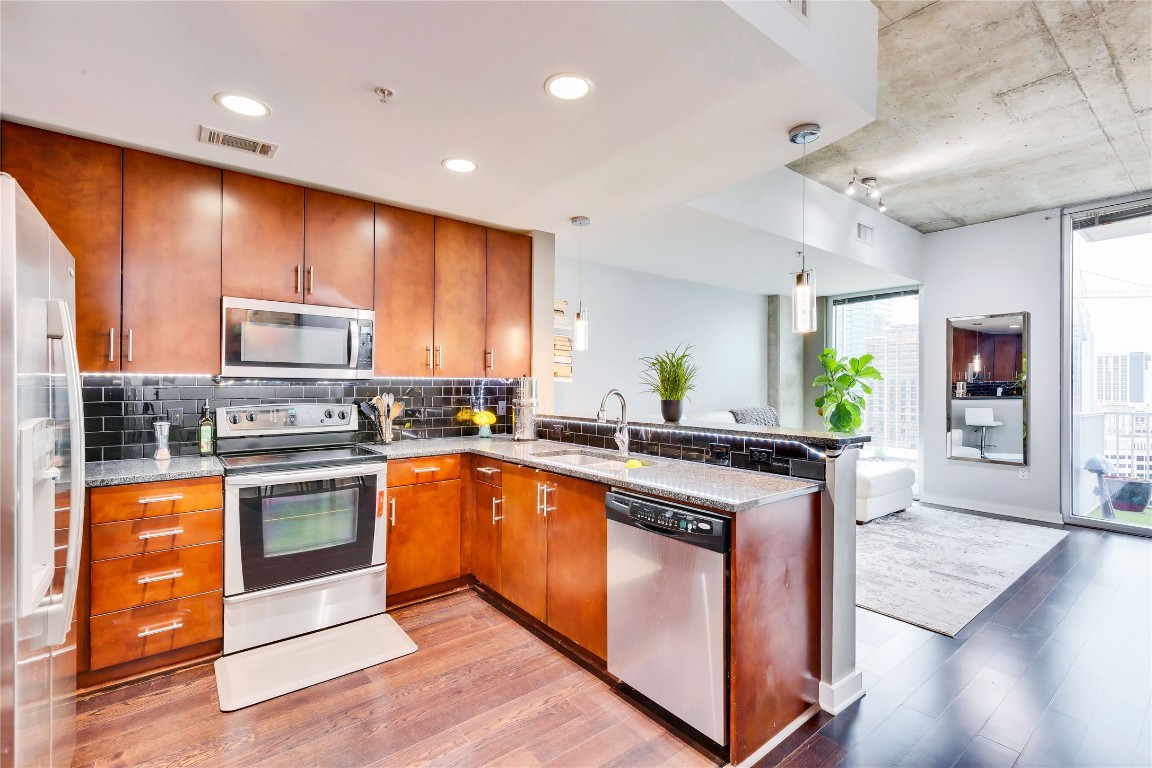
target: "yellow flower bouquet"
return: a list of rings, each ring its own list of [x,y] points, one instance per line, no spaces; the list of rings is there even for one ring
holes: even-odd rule
[[[492,437],[491,425],[496,422],[496,417],[492,412],[481,410],[479,411],[474,411],[472,415],[472,420],[479,428],[479,437]]]

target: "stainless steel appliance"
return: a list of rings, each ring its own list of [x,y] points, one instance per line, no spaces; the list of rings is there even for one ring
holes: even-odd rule
[[[222,375],[244,377],[357,379],[373,377],[373,351],[374,311],[224,297],[222,331]]]
[[[73,619],[84,521],[84,441],[80,384],[73,315],[75,300],[75,261],[13,178],[0,173],[0,766],[70,765],[74,742],[76,635]]]
[[[725,639],[728,556],[730,545],[729,520],[720,516],[615,490],[607,494],[608,540],[608,670],[620,680],[723,747],[727,744]]]
[[[354,405],[300,403],[217,408],[218,451],[225,469],[224,530],[224,653],[231,653],[381,613],[386,609],[386,463],[382,456],[356,445],[357,413]]]
[[[525,376],[517,379],[513,403],[513,439],[517,441],[533,441],[537,439],[537,415],[538,411],[537,378]]]

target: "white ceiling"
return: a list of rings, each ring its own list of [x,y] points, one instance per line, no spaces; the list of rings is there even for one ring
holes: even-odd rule
[[[790,125],[817,120],[824,128],[823,146],[864,125],[871,118],[853,101],[809,71],[726,5],[716,2],[433,2],[411,3],[329,2],[33,2],[6,0],[0,6],[0,108],[6,118],[504,227],[556,232],[560,255],[576,256],[571,215],[592,216],[584,258],[761,293],[786,290],[785,269],[794,269],[794,242],[688,206],[689,202],[746,181],[798,158],[801,150],[785,140]],[[272,161],[195,141],[201,123],[282,145]],[[581,102],[561,102],[543,92],[544,79],[562,70],[583,73],[595,81],[595,95]],[[224,111],[212,101],[218,91],[242,92],[269,103],[270,118],[249,120]],[[449,174],[439,164],[448,155],[474,159],[481,169],[472,175]],[[397,96],[385,106],[371,92],[376,85],[392,88]]]

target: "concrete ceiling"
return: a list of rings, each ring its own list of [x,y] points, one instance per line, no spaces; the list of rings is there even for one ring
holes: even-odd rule
[[[801,154],[786,138],[790,125],[816,120],[830,142],[868,124],[872,115],[727,6],[718,2],[25,2],[6,0],[0,6],[2,113],[10,119],[507,228],[556,232],[558,253],[575,257],[577,237],[568,220],[576,214],[592,217],[585,258],[766,294],[787,290],[795,243],[740,223],[693,209],[688,203],[787,164]],[[272,160],[196,142],[200,124],[281,144]],[[583,73],[595,82],[595,94],[580,102],[558,102],[542,89],[548,75],[568,71]],[[212,100],[222,90],[261,98],[273,108],[269,118],[250,120],[221,110]],[[465,176],[446,172],[439,162],[450,155],[474,159],[481,170]],[[397,96],[384,105],[372,93],[374,86],[389,86]],[[855,24],[849,33],[871,35],[871,25]]]
[[[879,47],[879,99],[876,122],[788,167],[841,192],[855,169],[879,179],[888,215],[924,233],[1152,189],[1152,1],[1062,1],[873,0],[881,15]]]

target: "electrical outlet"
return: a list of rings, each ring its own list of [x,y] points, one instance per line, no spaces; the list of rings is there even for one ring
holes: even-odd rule
[[[506,400],[499,400],[497,404],[497,416],[505,416],[507,412],[507,404]]]
[[[773,453],[771,450],[765,449],[759,449],[751,448],[749,451],[749,460],[751,463],[766,464],[771,463]]]
[[[711,443],[708,447],[706,456],[709,462],[718,464],[729,465],[730,461],[730,446],[718,443]]]
[[[167,420],[174,426],[182,426],[182,420],[184,411],[183,408],[170,408],[166,410]]]
[[[1025,467],[1021,467],[1018,471],[1018,475],[1019,479],[1029,479],[1029,468]]]

